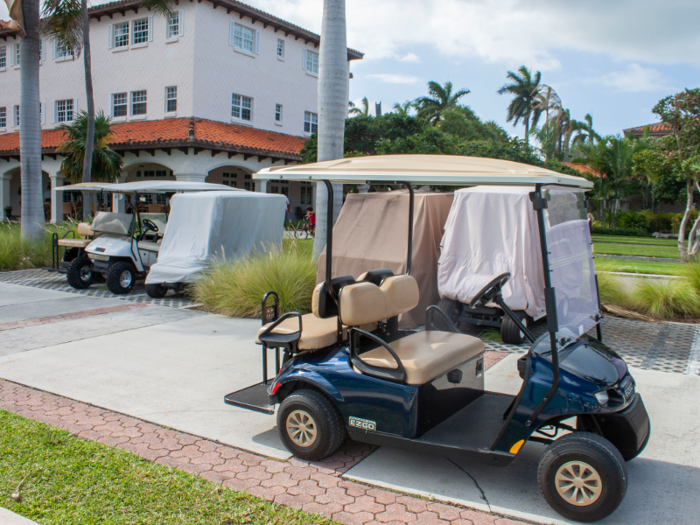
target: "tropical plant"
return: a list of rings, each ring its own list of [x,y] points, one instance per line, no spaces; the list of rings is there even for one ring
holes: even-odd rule
[[[347,34],[345,0],[324,0],[319,56],[318,105],[319,124],[317,158],[319,162],[344,158],[344,135],[347,112],[344,101],[348,100],[348,89]],[[316,183],[315,199],[316,225],[313,253],[315,257],[319,256],[327,242],[327,215],[328,193],[325,184]],[[333,184],[333,190],[335,219],[342,206],[343,198],[343,184]]]
[[[430,81],[428,84],[428,96],[419,97],[415,102],[418,117],[423,118],[434,124],[438,123],[442,119],[445,112],[458,106],[458,103],[461,98],[470,93],[470,89],[461,89],[453,94],[453,84],[449,81],[442,86],[436,82]]]
[[[641,279],[632,293],[632,298],[637,310],[656,318],[665,319],[679,317],[696,317],[700,311],[700,298],[693,287],[684,281],[671,280],[667,282],[653,279]]]
[[[685,238],[686,226],[690,220],[690,214],[694,207],[694,194],[696,189],[700,191],[699,179],[700,175],[700,88],[694,88],[666,97],[657,103],[652,110],[665,124],[670,133],[663,142],[665,155],[671,163],[676,176],[686,184],[686,209],[679,229],[678,246],[682,260],[687,262],[696,260],[700,251],[700,218],[695,220],[691,228],[688,238],[688,244],[686,249]]]
[[[120,175],[123,162],[122,157],[108,146],[110,135],[110,128],[111,118],[100,111],[94,121],[94,142],[93,147],[89,148],[87,143],[89,116],[85,111],[80,111],[76,119],[70,124],[62,124],[57,128],[65,131],[66,141],[59,147],[59,151],[66,155],[60,167],[64,176],[74,183],[80,182],[84,176],[83,161],[86,156],[86,150],[92,149],[92,160],[90,171],[93,179],[105,182],[115,182]]]
[[[352,101],[350,104],[349,115],[354,116],[360,116],[369,117],[369,102],[366,96],[361,100],[362,108],[358,108]]]
[[[414,102],[409,100],[402,103],[395,103],[393,107],[396,113],[402,116],[409,116],[409,111],[416,108]]]
[[[582,143],[592,143],[601,140],[601,136],[593,129],[592,115],[586,114],[583,122],[578,121],[574,121],[575,123],[573,130],[575,133],[572,143],[572,147]]]
[[[514,96],[508,107],[507,114],[507,121],[512,122],[516,126],[522,121],[525,127],[525,139],[526,145],[529,145],[529,131],[532,123],[532,127],[536,126],[542,113],[542,108],[537,106],[541,99],[538,99],[541,74],[538,70],[533,77],[530,70],[522,65],[518,70],[519,74],[509,70],[507,76],[510,82],[501,87],[498,91],[499,94],[510,94]]]

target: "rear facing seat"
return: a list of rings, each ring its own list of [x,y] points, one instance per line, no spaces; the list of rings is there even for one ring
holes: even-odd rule
[[[388,344],[399,358],[406,372],[406,385],[421,385],[429,382],[484,352],[483,342],[477,338],[462,334],[437,331],[416,332]],[[417,283],[413,277],[406,275],[386,277],[380,286],[369,282],[363,282],[345,286],[340,292],[340,314],[344,324],[350,326],[357,326],[390,318],[413,309],[418,304],[419,294]],[[358,356],[361,361],[371,366],[392,369],[398,369],[398,364],[387,349],[380,346],[363,353]]]
[[[90,223],[78,223],[77,230],[78,235],[91,238],[64,238],[58,240],[58,246],[68,248],[75,248],[84,249],[92,242],[94,234]]]

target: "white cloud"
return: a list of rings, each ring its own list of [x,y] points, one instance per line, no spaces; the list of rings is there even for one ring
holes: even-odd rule
[[[414,84],[420,82],[421,79],[417,77],[409,75],[397,74],[371,74],[366,76],[366,78],[377,79],[383,83],[398,84]]]
[[[643,67],[638,64],[632,63],[625,69],[621,71],[615,71],[602,76],[600,80],[603,84],[612,87],[618,91],[627,93],[640,92],[646,92],[667,91],[673,88],[664,82],[663,76],[656,69]]]
[[[416,63],[420,63],[421,61],[420,57],[414,53],[407,53],[407,54],[399,58],[400,61],[405,62]]]

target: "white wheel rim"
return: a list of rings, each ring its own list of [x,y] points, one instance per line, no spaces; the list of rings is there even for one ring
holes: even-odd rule
[[[91,270],[90,266],[83,266],[80,271],[80,276],[81,280],[85,282],[90,281],[91,277]]]
[[[602,492],[602,481],[599,474],[593,467],[586,463],[581,461],[571,461],[560,466],[555,475],[555,484],[558,494],[568,503],[575,506],[582,507],[591,505],[599,499]]]
[[[120,276],[119,280],[121,287],[126,288],[127,288],[131,285],[132,279],[132,275],[130,271],[126,270],[120,274]]]
[[[314,419],[305,410],[295,410],[287,416],[286,426],[287,434],[297,446],[305,448],[312,446],[315,442],[317,438],[317,427]]]

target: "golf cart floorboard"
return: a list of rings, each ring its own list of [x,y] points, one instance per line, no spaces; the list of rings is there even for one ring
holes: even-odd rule
[[[229,394],[224,397],[225,403],[234,406],[267,414],[274,414],[274,405],[270,405],[268,392],[269,384],[259,383]]]
[[[454,448],[475,450],[482,449],[488,449],[496,438],[505,421],[503,415],[513,400],[515,396],[490,392],[485,393],[473,401],[467,406],[421,436],[415,441]]]

